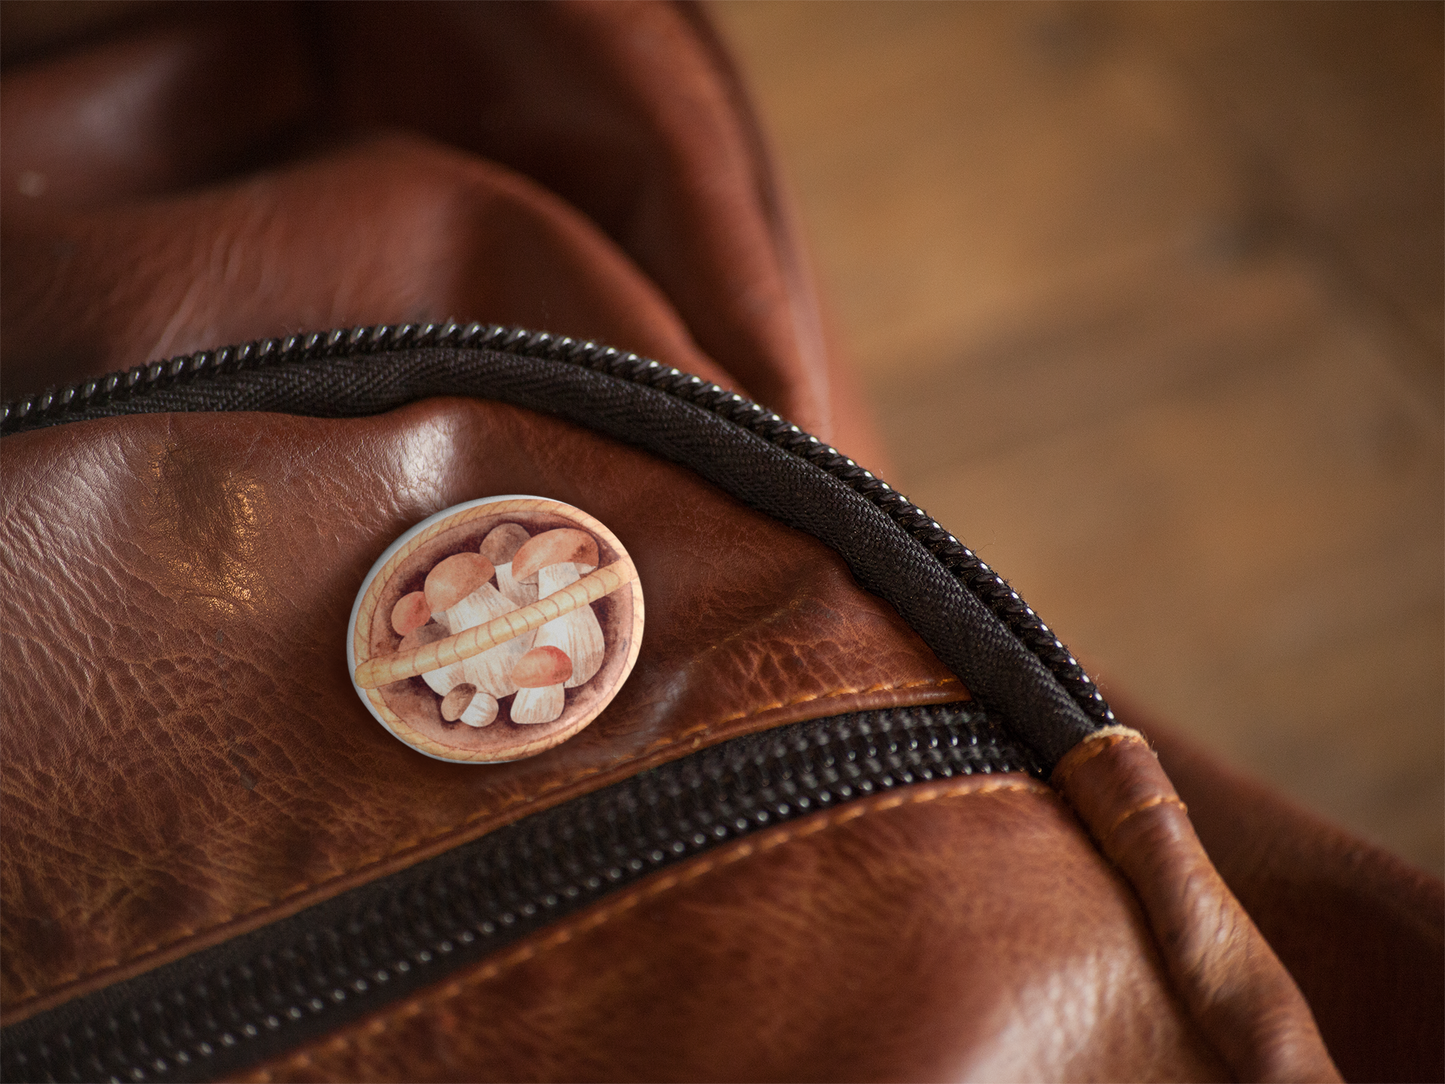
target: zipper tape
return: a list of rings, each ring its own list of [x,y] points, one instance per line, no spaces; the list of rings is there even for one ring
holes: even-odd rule
[[[498,326],[448,323],[360,328],[273,339],[184,356],[28,397],[0,407],[0,434],[123,414],[186,411],[266,411],[328,417],[374,415],[429,396],[464,395],[493,399],[553,414],[688,467],[743,503],[810,534],[840,553],[861,585],[890,602],[975,697],[1000,713],[1049,768],[1086,735],[1114,720],[1106,701],[1062,643],[1000,576],[921,510],[870,472],[760,405],[675,368],[591,342]]]
[[[0,1077],[17,1081],[163,1081],[213,1078],[263,1061],[404,997],[647,875],[763,829],[896,787],[962,775],[1015,772],[1045,777],[1037,760],[996,717],[973,701],[956,704],[854,713],[797,724],[725,742],[521,820],[448,852],[256,930],[10,1026],[0,1036]]]

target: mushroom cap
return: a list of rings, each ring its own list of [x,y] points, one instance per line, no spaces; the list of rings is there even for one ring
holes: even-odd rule
[[[397,649],[398,652],[405,652],[447,638],[450,634],[444,626],[434,620],[429,622],[414,629],[403,637]]]
[[[454,687],[442,700],[440,710],[443,720],[450,722],[457,721],[469,705],[477,692],[476,686],[468,683],[462,683]]]
[[[416,591],[402,596],[392,608],[390,619],[392,627],[397,634],[403,637],[430,621],[432,611],[428,603],[424,592]]]
[[[493,563],[477,553],[464,552],[442,559],[427,575],[424,587],[425,600],[434,614],[450,609],[492,578],[494,571]]]
[[[512,679],[519,688],[539,688],[562,683],[572,675],[572,661],[564,651],[554,646],[543,646],[530,650],[518,660],[512,672]]]
[[[496,566],[511,561],[518,549],[529,541],[530,536],[524,527],[515,523],[505,523],[490,531],[480,546],[480,553]]]
[[[591,568],[597,567],[599,560],[599,549],[596,539],[585,531],[573,528],[558,528],[535,535],[517,550],[513,557],[512,574],[518,581],[533,582],[540,568],[559,563],[571,563]]]

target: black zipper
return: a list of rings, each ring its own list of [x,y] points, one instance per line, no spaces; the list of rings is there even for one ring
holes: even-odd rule
[[[481,351],[561,363],[655,391],[708,412],[794,456],[861,496],[918,544],[995,617],[1057,683],[1080,715],[1073,722],[1052,710],[1054,727],[1029,728],[1018,712],[1007,712],[1049,764],[1053,762],[1086,733],[1115,719],[1101,692],[1061,641],[999,574],[919,507],[851,459],[762,406],[684,371],[594,342],[504,326],[449,322],[340,329],[263,340],[174,358],[45,391],[0,405],[0,436],[66,422],[157,409],[292,409],[285,396],[253,395],[219,407],[208,401],[207,390],[242,374],[273,374],[310,363],[443,348]],[[986,681],[959,674],[978,697],[989,699]],[[409,400],[405,395],[376,403],[378,410]],[[319,410],[315,403],[297,413],[328,414],[324,400]],[[925,633],[924,637],[948,664],[948,654]],[[631,440],[625,426],[611,435]],[[420,394],[445,394],[446,388],[423,390]],[[758,507],[755,501],[734,489],[733,494]],[[493,388],[471,389],[477,394],[493,394]],[[546,400],[528,404],[547,409]],[[368,412],[336,409],[337,414]],[[583,422],[601,428],[592,417]],[[898,599],[878,590],[897,605]]]
[[[997,719],[972,702],[856,713],[793,725],[721,744],[530,817],[432,859],[258,930],[5,1028],[0,1053],[4,1079],[16,1081],[161,1081],[210,1078],[255,1064],[352,1021],[659,870],[756,832],[860,798],[910,784],[976,774],[1015,772],[1042,775],[1037,759]]]

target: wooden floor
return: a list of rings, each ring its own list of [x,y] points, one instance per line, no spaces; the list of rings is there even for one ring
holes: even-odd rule
[[[893,481],[1009,578],[1110,689],[1121,692],[1312,806],[1439,873],[1445,844],[1445,489],[1442,206],[1442,7],[1439,3],[1074,5],[957,3],[743,3],[715,4],[794,192],[843,341],[868,385],[893,461]]]

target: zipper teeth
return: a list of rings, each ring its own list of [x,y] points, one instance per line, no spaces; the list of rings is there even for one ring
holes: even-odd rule
[[[140,396],[159,388],[233,373],[326,358],[340,358],[406,348],[435,347],[481,348],[574,364],[662,391],[712,412],[816,466],[869,500],[932,554],[1035,655],[1088,716],[1106,726],[1115,718],[1103,695],[1062,642],[1004,578],[919,507],[851,459],[762,406],[692,374],[592,341],[504,326],[448,323],[385,325],[299,334],[195,353],[52,389],[0,405],[0,435],[65,420],[65,416]]]
[[[256,1061],[354,1018],[493,951],[547,923],[653,871],[757,831],[872,793],[927,780],[1000,772],[1042,773],[1032,753],[975,703],[930,708],[894,709],[834,717],[728,742],[526,820],[422,865],[421,874],[347,905],[268,945],[255,945],[231,960],[196,969],[167,987],[114,998],[51,1027],[14,1026],[2,1047],[5,1079],[145,1081],[216,1075]]]

